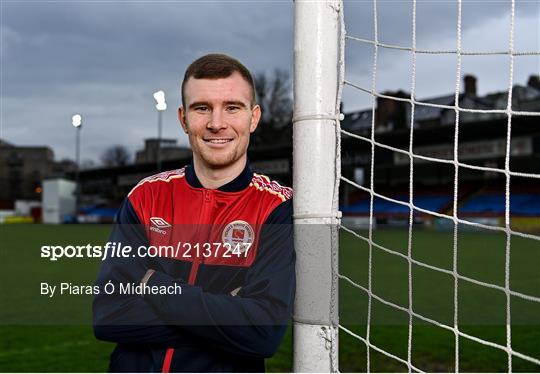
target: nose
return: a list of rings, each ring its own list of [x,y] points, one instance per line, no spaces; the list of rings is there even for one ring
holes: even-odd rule
[[[212,113],[210,120],[207,125],[207,129],[208,129],[213,132],[216,132],[227,127],[224,117],[221,111],[219,110],[213,110]]]

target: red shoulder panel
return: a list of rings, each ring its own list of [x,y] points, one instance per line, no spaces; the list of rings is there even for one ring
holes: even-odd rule
[[[172,179],[181,178],[185,176],[185,167],[183,168],[177,169],[163,172],[147,177],[143,179],[129,192],[128,197],[137,189],[141,186],[147,183],[152,183],[161,181],[164,182],[168,182],[172,180]]]

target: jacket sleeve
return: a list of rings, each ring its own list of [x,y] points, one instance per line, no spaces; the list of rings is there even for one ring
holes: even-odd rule
[[[274,209],[261,229],[257,258],[247,273],[244,285],[236,296],[204,292],[199,286],[182,285],[182,295],[170,295],[148,294],[144,296],[159,316],[166,322],[203,339],[219,349],[234,353],[260,357],[270,357],[275,353],[283,337],[292,314],[295,289],[295,255],[293,245],[292,200],[287,200]],[[177,280],[162,272],[155,272],[147,283],[150,286],[170,286]]]
[[[161,343],[172,345],[181,334],[179,330],[165,324],[143,298],[139,295],[121,295],[117,292],[111,295],[104,293],[105,287],[109,282],[115,286],[115,290],[118,291],[120,283],[130,283],[142,279],[147,270],[149,265],[140,258],[135,257],[123,258],[111,256],[109,251],[107,258],[102,262],[96,283],[100,290],[99,294],[94,297],[93,304],[93,322],[94,334],[98,339],[120,343]],[[115,219],[115,223],[108,242],[120,246],[131,245],[132,253],[136,253],[136,249],[141,245],[148,246],[148,241],[145,231],[129,199],[125,199]]]

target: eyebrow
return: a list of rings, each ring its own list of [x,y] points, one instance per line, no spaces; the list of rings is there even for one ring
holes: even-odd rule
[[[189,109],[193,109],[200,106],[207,106],[212,107],[212,106],[209,102],[205,101],[196,101],[198,102],[194,102],[189,105]],[[233,100],[231,101],[226,101],[225,100],[224,105],[233,105],[238,106],[243,108],[247,108],[246,104],[240,101],[237,101]]]
[[[208,102],[204,101],[196,101],[198,102],[194,102],[189,105],[189,109],[194,109],[195,107],[204,106],[210,106],[210,104]]]
[[[246,104],[240,101],[227,101],[226,100],[225,105],[233,105],[238,106],[244,108],[248,107],[246,105]]]

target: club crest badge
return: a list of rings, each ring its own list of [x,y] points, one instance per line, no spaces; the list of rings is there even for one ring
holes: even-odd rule
[[[225,244],[229,244],[234,249],[236,249],[243,253],[253,244],[255,234],[253,229],[250,224],[244,221],[240,220],[236,220],[226,225],[223,231],[222,236],[222,242]]]

